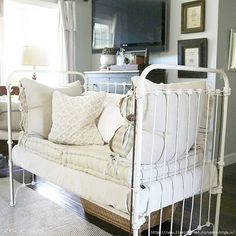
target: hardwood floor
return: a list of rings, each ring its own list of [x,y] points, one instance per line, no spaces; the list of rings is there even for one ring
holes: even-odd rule
[[[94,224],[108,232],[113,235],[122,236],[130,235],[129,234],[118,228],[85,213],[83,209],[79,198],[73,194],[68,192],[61,188],[55,185],[43,180],[39,178],[36,178],[36,181],[40,181],[35,186],[31,186],[31,188],[53,201],[65,208],[67,208],[79,215],[84,219]],[[236,168],[236,164],[224,168],[224,173],[223,186],[224,186],[222,198],[221,212],[220,221],[220,231],[219,235],[236,235]],[[178,232],[181,217],[182,209],[181,204],[179,204],[176,211],[173,229],[174,232]],[[162,225],[162,229],[164,233],[161,235],[169,235],[168,232],[170,228],[170,224],[171,223],[167,222]],[[15,178],[19,181],[21,180],[21,173],[18,167],[14,170],[15,174]],[[186,200],[186,209],[190,209],[191,205],[191,200]],[[157,235],[158,228],[152,228],[151,235]],[[204,195],[203,199],[203,203],[208,204],[208,195]],[[184,215],[186,222],[189,218],[189,211],[185,211]],[[199,206],[199,198],[194,198],[197,210]],[[28,173],[26,175],[26,181],[30,181],[32,176]],[[194,219],[194,224],[198,225],[198,215]],[[206,232],[198,232],[194,235],[206,235]],[[7,175],[7,171],[5,168],[5,173],[1,168],[0,174],[4,173],[5,177]],[[188,225],[185,225],[185,230],[188,230]],[[212,202],[215,203],[215,197],[213,197]],[[147,235],[147,232],[143,232],[142,236],[143,235]],[[210,235],[210,231],[213,230],[209,228],[208,233]],[[197,215],[198,210],[193,212]]]
[[[220,230],[227,231],[234,231],[234,235],[236,235],[236,164],[229,166],[224,169],[224,176],[223,183],[224,189],[223,187],[222,204],[221,208],[220,227],[221,225]]]
[[[123,236],[129,235],[129,234],[120,229],[105,222],[101,220],[100,220],[93,216],[85,213],[82,207],[82,205],[79,197],[72,193],[70,193],[59,187],[53,184],[38,178],[35,179],[40,182],[34,186],[30,186],[42,195],[48,198],[61,206],[69,209],[73,211],[79,215],[84,219],[94,224],[108,232],[112,234],[112,235]]]

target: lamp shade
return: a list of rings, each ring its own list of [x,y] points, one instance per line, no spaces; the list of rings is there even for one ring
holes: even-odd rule
[[[22,60],[22,65],[42,66],[47,66],[48,64],[48,55],[46,50],[44,49],[46,48],[35,46],[25,46],[23,51]]]

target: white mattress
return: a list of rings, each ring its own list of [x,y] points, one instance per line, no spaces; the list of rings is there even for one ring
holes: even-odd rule
[[[19,144],[25,150],[36,154],[48,160],[56,162],[70,168],[88,173],[97,177],[109,180],[129,187],[131,184],[132,162],[128,158],[123,158],[117,155],[110,150],[109,145],[101,145],[79,146],[62,145],[56,144],[47,140],[35,137],[28,137],[24,139],[22,135]],[[164,177],[168,177],[174,175],[174,173],[182,173],[187,167],[187,170],[192,168],[195,161],[195,166],[199,166],[202,162],[202,153],[200,149],[195,154],[193,150],[188,153],[188,157],[182,156],[175,162],[174,160],[166,163],[166,165],[162,164],[143,164],[141,167],[141,183],[147,183],[150,179],[153,181],[158,180]]]
[[[26,151],[17,145],[13,149],[13,163],[31,172],[80,196],[112,210],[121,215],[128,217],[129,202],[130,196],[130,188],[128,187],[111,181],[96,177],[87,173],[72,169],[67,167],[45,159],[33,153]],[[160,209],[162,199],[163,201],[162,207],[172,204],[172,194],[174,194],[174,202],[180,201],[184,198],[191,197],[192,193],[196,194],[200,192],[200,187],[202,179],[202,166],[200,166],[195,169],[195,184],[193,184],[193,170],[190,170],[185,173],[178,174],[174,179],[170,177],[157,181],[155,181],[150,184],[146,184],[144,189],[141,189],[140,205],[140,215],[142,215],[146,210],[151,212]],[[203,189],[206,190],[209,188],[210,176],[211,169],[213,170],[212,175],[212,186],[216,186],[217,182],[217,172],[216,167],[206,163],[204,174],[203,183]],[[148,204],[149,195],[150,197],[149,203]],[[150,196],[149,194],[149,188],[150,189]]]

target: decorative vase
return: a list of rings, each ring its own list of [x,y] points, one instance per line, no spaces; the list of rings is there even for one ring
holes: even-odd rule
[[[101,67],[99,68],[103,69],[107,69],[110,65],[112,65],[116,64],[116,52],[114,48],[104,48],[100,57],[100,61]]]
[[[114,55],[101,55],[100,59],[100,63],[102,67],[107,68],[107,67],[116,63],[116,56]]]

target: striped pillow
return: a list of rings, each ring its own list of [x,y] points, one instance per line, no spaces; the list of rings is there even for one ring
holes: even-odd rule
[[[126,96],[127,97],[122,98],[120,104],[120,112],[123,117],[129,122],[130,122],[129,116],[134,115],[135,111],[134,112],[135,108],[135,96],[133,91],[131,89]]]
[[[113,138],[110,145],[112,151],[118,154],[122,157],[126,158],[133,146],[134,132],[134,130],[133,125],[123,125],[118,129],[113,137]]]

